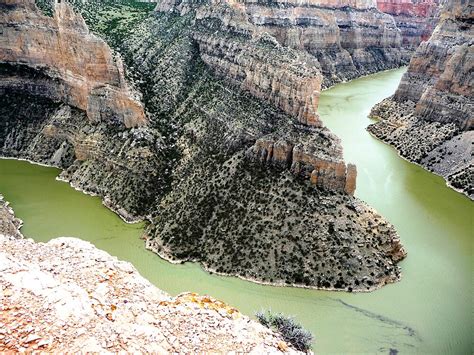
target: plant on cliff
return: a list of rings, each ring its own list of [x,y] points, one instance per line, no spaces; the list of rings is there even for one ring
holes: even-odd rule
[[[294,346],[297,350],[307,352],[311,349],[311,344],[314,338],[311,332],[306,330],[290,316],[286,316],[280,313],[272,314],[270,310],[265,311],[263,310],[256,313],[255,315],[258,321],[263,325],[280,333],[284,340]]]

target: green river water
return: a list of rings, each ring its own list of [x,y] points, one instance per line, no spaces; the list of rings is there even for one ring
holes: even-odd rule
[[[336,86],[321,95],[319,111],[324,123],[342,139],[346,161],[357,163],[358,175],[356,195],[374,207],[396,227],[409,256],[401,263],[403,274],[402,281],[371,293],[357,294],[264,286],[233,278],[210,275],[195,264],[172,265],[145,249],[143,241],[139,239],[143,225],[125,223],[102,205],[99,198],[88,196],[72,189],[68,184],[54,180],[59,170],[14,160],[0,160],[0,191],[11,204],[19,218],[24,221],[23,234],[38,241],[46,241],[59,236],[71,236],[90,241],[100,248],[119,258],[133,263],[140,273],[160,288],[174,295],[186,290],[211,295],[239,308],[243,313],[251,315],[258,309],[267,308],[293,315],[316,336],[314,351],[322,353],[357,352],[361,353],[388,352],[393,348],[403,353],[438,353],[469,354],[473,352],[473,203],[465,197],[446,187],[442,179],[400,158],[392,148],[371,137],[365,129],[370,122],[367,116],[372,106],[395,91],[404,69],[399,69],[377,74]]]

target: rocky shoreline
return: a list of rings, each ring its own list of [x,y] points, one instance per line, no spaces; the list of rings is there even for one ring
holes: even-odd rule
[[[397,103],[389,98],[376,105],[370,113],[370,117],[380,121],[370,125],[367,129],[371,135],[395,148],[400,157],[418,165],[439,176],[443,177],[446,182],[447,186],[474,200],[474,187],[473,182],[474,166],[472,160],[472,143],[474,139],[474,131],[461,132],[454,124],[443,124],[435,122],[422,122],[413,115],[415,103]]]
[[[138,274],[130,263],[120,261],[89,243],[75,238],[56,238],[47,243],[36,243],[30,239],[24,239],[19,231],[20,223],[4,200],[0,197],[0,281],[2,306],[0,310],[0,351],[83,352],[156,352],[160,353],[187,352],[230,352],[234,351],[248,353],[299,353],[277,334],[259,324],[228,305],[211,297],[188,293],[172,297],[158,289]]]
[[[368,131],[376,137],[394,147],[401,156],[444,178],[450,187],[474,200],[474,162],[472,152],[472,145],[474,140],[473,121],[474,96],[472,89],[472,70],[474,63],[472,55],[472,38],[474,34],[472,5],[455,0],[445,4],[441,11],[441,19],[430,39],[419,46],[395,94],[375,106],[369,116],[380,121],[369,126]]]
[[[105,205],[129,222],[144,218],[151,222],[146,230],[147,246],[171,261],[196,261],[214,272],[267,283],[352,291],[369,291],[400,278],[398,262],[406,255],[394,227],[353,195],[356,185],[356,167],[343,161],[340,140],[321,124],[316,112],[322,79],[314,58],[305,52],[283,46],[249,20],[246,14],[231,4],[194,4],[190,12],[160,11],[146,14],[120,4],[74,4],[96,32],[117,46],[129,71],[120,76],[135,83],[117,88],[135,87],[141,94],[148,122],[131,127],[114,119],[94,120],[84,110],[45,91],[45,95],[38,95],[37,88],[48,86],[50,72],[37,73],[38,61],[50,62],[49,55],[37,47],[28,64],[28,51],[21,52],[22,64],[0,54],[0,75],[10,78],[5,83],[24,83],[10,87],[4,84],[0,104],[0,154],[61,167],[60,178],[81,191],[102,197]],[[97,39],[84,29],[81,37],[62,25],[62,14],[69,13],[75,22],[83,23],[81,16],[61,6],[53,21],[44,17],[30,0],[15,0],[6,9],[8,14],[0,25],[8,27],[19,17],[25,30],[24,41],[36,38],[35,28],[39,22],[52,27],[51,32],[64,31],[87,51],[87,43],[97,44]],[[85,77],[81,82],[94,86],[104,77],[99,67],[96,74],[77,72]],[[118,17],[113,28],[108,27],[110,13]],[[106,58],[112,58],[107,47],[100,44]],[[61,74],[64,67],[56,67],[53,75]]]

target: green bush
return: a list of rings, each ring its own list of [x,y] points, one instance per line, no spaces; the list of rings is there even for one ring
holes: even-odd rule
[[[286,341],[296,348],[297,350],[307,352],[311,349],[311,345],[313,340],[313,335],[302,327],[299,323],[297,323],[293,317],[287,316],[280,313],[272,314],[271,311],[263,311],[263,310],[256,313],[255,315],[259,322],[263,325],[278,332],[283,338]]]

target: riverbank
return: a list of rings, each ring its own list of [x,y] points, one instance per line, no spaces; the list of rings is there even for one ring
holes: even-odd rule
[[[411,102],[400,103],[395,101],[392,97],[384,100],[371,108],[370,117],[377,121],[366,128],[370,134],[381,141],[392,146],[400,157],[425,169],[443,178],[447,186],[473,200],[474,200],[474,184],[471,177],[473,168],[472,153],[472,143],[474,139],[474,131],[460,131],[456,124],[425,121],[415,116],[415,103]]]
[[[143,353],[212,352],[278,353],[282,351],[297,353],[280,336],[245,316],[236,309],[211,297],[188,293],[172,297],[163,292],[142,277],[130,263],[120,261],[89,243],[75,238],[57,238],[45,243],[37,243],[30,239],[24,239],[19,232],[20,222],[14,216],[13,211],[0,196],[0,284],[2,292],[0,351],[28,352],[32,351],[51,352],[139,352]]]
[[[470,313],[472,289],[471,285],[473,252],[471,219],[474,212],[473,204],[465,197],[447,188],[441,178],[399,158],[393,148],[371,137],[366,128],[372,121],[366,117],[374,104],[391,95],[400,81],[404,70],[394,70],[339,85],[322,93],[320,113],[325,125],[341,137],[346,159],[358,165],[358,184],[356,195],[370,203],[396,227],[409,255],[402,263],[403,280],[370,293],[354,293],[323,291],[289,287],[276,287],[260,285],[235,278],[208,274],[196,263],[170,264],[144,248],[141,238],[144,223],[126,224],[112,212],[103,206],[99,198],[87,196],[74,190],[67,184],[54,180],[61,171],[18,161],[0,160],[0,190],[10,202],[18,217],[25,221],[22,230],[24,235],[45,242],[63,235],[78,237],[119,258],[132,263],[144,277],[161,289],[172,295],[192,290],[201,294],[210,294],[236,307],[244,314],[251,315],[263,308],[295,316],[302,325],[318,336],[313,350],[317,353],[389,353],[393,348],[402,353],[471,353],[472,318]]]

